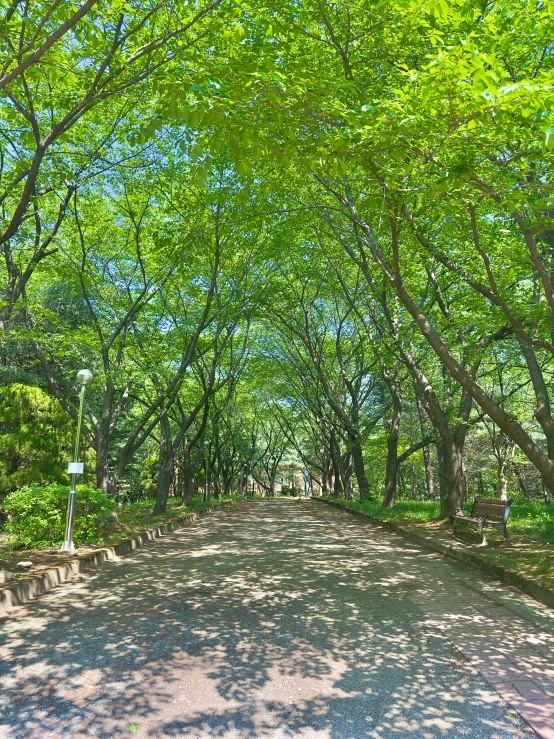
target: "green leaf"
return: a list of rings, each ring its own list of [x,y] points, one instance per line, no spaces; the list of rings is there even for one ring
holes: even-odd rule
[[[135,733],[137,732],[137,727],[135,724],[131,724],[129,727],[130,732],[134,734]]]

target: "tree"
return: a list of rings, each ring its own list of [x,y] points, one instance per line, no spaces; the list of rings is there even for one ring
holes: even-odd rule
[[[210,34],[212,20],[222,0],[213,0],[201,8],[171,2],[149,3],[138,0],[132,3],[89,0],[76,10],[73,4],[54,2],[10,3],[4,18],[4,31],[0,38],[0,119],[2,123],[3,143],[0,147],[0,200],[3,209],[0,236],[5,268],[2,304],[0,308],[0,327],[4,328],[37,266],[56,251],[55,240],[76,187],[132,156],[120,148],[139,111],[149,118],[163,82],[160,72],[171,76],[171,68],[186,54],[193,60],[199,52],[198,42]],[[112,158],[110,149],[121,154]]]

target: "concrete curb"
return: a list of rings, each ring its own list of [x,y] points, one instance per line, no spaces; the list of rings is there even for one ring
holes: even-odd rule
[[[338,502],[313,497],[312,500],[338,508],[351,514],[392,531],[416,543],[447,556],[475,567],[481,571],[494,577],[505,583],[516,587],[536,600],[554,609],[554,592],[535,579],[523,576],[517,571],[486,559],[455,544],[449,544],[435,537],[421,534],[405,528],[401,525],[391,521],[384,521],[370,514],[345,506]]]
[[[129,553],[158,538],[165,535],[182,526],[191,523],[208,514],[235,504],[238,501],[226,501],[192,513],[127,539],[122,540],[119,544],[106,547],[84,555],[78,556],[62,565],[54,566],[35,575],[26,580],[10,584],[0,589],[0,617],[7,615],[10,609],[22,605],[35,597],[52,589],[82,571]]]

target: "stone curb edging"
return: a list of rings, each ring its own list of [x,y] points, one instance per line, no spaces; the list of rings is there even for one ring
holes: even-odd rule
[[[154,540],[184,525],[191,523],[208,514],[235,504],[239,501],[226,501],[200,510],[143,532],[131,538],[122,540],[118,545],[108,546],[85,555],[77,556],[61,565],[54,566],[27,579],[0,589],[0,617],[7,615],[10,609],[22,605],[35,597],[48,591],[84,570],[130,552],[141,547],[146,543]]]
[[[312,500],[335,507],[388,529],[414,542],[452,558],[469,564],[509,585],[513,586],[547,606],[554,608],[554,591],[549,589],[533,578],[523,576],[513,569],[488,560],[475,553],[466,550],[453,544],[449,544],[435,537],[421,534],[405,528],[401,525],[391,521],[385,521],[369,514],[343,505],[337,502],[315,497]]]

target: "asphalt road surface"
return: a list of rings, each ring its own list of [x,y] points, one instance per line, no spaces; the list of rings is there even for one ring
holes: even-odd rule
[[[505,613],[541,634],[540,614],[524,613],[525,603],[472,571],[414,545],[400,537],[313,502],[266,501],[243,503],[238,510],[220,511],[134,553],[85,575],[81,581],[61,586],[0,621],[0,736],[12,739],[68,737],[222,737],[226,739],[279,737],[404,739],[451,738],[521,739],[537,736],[452,644],[462,639],[479,644],[479,634],[466,628],[477,622],[501,636],[511,632]]]

